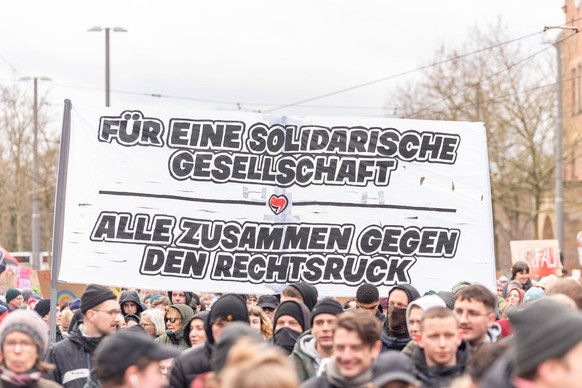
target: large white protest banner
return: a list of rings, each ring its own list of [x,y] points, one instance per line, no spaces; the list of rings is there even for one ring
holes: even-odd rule
[[[213,112],[124,109],[89,109],[73,106],[70,119],[70,143],[61,168],[67,175],[58,187],[63,199],[62,240],[59,279],[64,281],[156,289],[258,293],[271,292],[289,282],[304,281],[318,286],[320,295],[354,295],[357,287],[365,281],[378,285],[383,295],[395,284],[410,283],[420,290],[448,290],[461,279],[481,283],[493,289],[495,281],[491,205],[485,127],[480,123],[424,121],[352,117],[287,117],[245,112]]]

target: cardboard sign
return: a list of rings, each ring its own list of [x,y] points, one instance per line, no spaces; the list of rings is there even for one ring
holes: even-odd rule
[[[86,288],[86,284],[61,283],[57,283],[57,305],[61,305],[65,301],[69,302],[76,298],[80,298]],[[41,291],[41,296],[44,298],[50,298],[51,276],[51,270],[40,270],[36,272]]]
[[[219,292],[266,293],[281,289],[287,283],[305,281],[317,286],[321,295],[353,295],[363,281],[378,285],[383,295],[395,284],[411,283],[420,290],[448,290],[460,280],[480,282],[494,290],[495,281],[492,220],[485,129],[481,123],[423,121],[350,117],[283,117],[244,112],[202,112],[142,111],[138,109],[84,109],[72,106],[70,140],[66,184],[57,189],[66,191],[65,215],[59,279],[71,282],[160,289],[207,290]]]
[[[528,263],[530,270],[530,277],[542,277],[553,274],[561,277],[561,272],[562,265],[560,260],[559,247],[559,242],[556,240],[519,240],[517,241],[511,241],[510,244],[512,255],[512,262],[520,261],[524,261]]]

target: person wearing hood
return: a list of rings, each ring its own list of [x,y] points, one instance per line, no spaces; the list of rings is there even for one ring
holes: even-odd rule
[[[278,346],[289,355],[292,351],[300,335],[305,331],[311,328],[311,314],[304,304],[293,300],[289,300],[281,303],[278,307],[275,314],[275,320],[273,328],[273,338],[272,343]]]
[[[406,312],[406,322],[409,335],[411,339],[402,351],[407,356],[411,357],[413,352],[417,347],[418,339],[420,335],[420,323],[424,312],[433,307],[447,307],[443,299],[436,295],[426,295],[408,304]]]
[[[192,319],[188,322],[184,329],[184,339],[189,348],[194,346],[203,344],[206,340],[206,333],[204,329],[206,321],[210,312],[208,311],[202,311],[195,314]]]
[[[382,347],[382,351],[395,350],[401,351],[408,343],[410,339],[407,327],[406,316],[406,310],[409,304],[420,297],[418,290],[411,285],[407,284],[393,286],[388,295],[387,312],[383,330],[381,337]]]
[[[470,355],[470,347],[467,342],[462,340],[462,335],[458,327],[458,322],[453,312],[445,307],[432,307],[425,311],[420,322],[420,334],[418,338],[418,348],[413,351],[412,358],[417,378],[422,382],[422,387],[448,387],[453,379],[464,374]]]
[[[296,301],[303,304],[311,311],[317,302],[318,296],[318,291],[314,286],[309,284],[305,282],[299,282],[288,285],[283,291],[281,298],[281,302],[292,300]]]
[[[184,339],[184,329],[187,324],[193,317],[193,312],[191,308],[184,304],[174,304],[169,306],[165,316],[166,328],[165,334],[162,335],[156,338],[156,341],[165,344],[169,344],[177,346],[182,349],[186,349],[188,347]]]
[[[456,295],[454,313],[459,322],[460,327],[463,337],[471,346],[475,351],[482,343],[491,342],[495,342],[500,338],[501,332],[501,327],[495,321],[496,319],[495,308],[497,304],[497,298],[491,291],[484,286],[479,284],[474,284],[464,288]]]
[[[190,306],[194,312],[200,311],[201,309],[199,297],[195,293],[186,291],[168,291],[168,297],[172,305],[173,304],[184,304]]]
[[[514,287],[509,290],[506,300],[506,303],[515,305],[516,306],[521,306],[523,303],[525,292],[519,287]]]
[[[210,361],[215,347],[215,343],[220,337],[224,328],[234,322],[244,322],[248,325],[250,321],[246,304],[246,299],[237,294],[226,294],[217,300],[210,311],[206,320],[204,328],[207,337],[205,343],[201,346],[196,346],[188,349],[181,353],[174,361],[170,374],[170,387],[189,387],[192,382],[198,375],[213,370]]]
[[[336,300],[330,299],[324,299],[316,304],[312,312],[311,321],[311,329],[304,332],[297,341],[290,356],[295,366],[300,382],[321,374],[323,364],[322,360],[331,357],[333,352],[333,329],[337,320],[337,316],[343,312],[342,306]]]
[[[230,356],[230,351],[238,342],[243,342],[249,347],[254,345],[263,343],[263,338],[258,332],[247,324],[242,322],[235,322],[225,327],[215,345],[210,362],[211,370],[202,374],[198,375],[191,385],[196,387],[211,386],[221,386],[220,375],[224,368]]]
[[[137,291],[133,290],[127,290],[122,292],[119,301],[120,306],[124,317],[129,314],[138,315],[138,316],[143,312],[144,308],[139,298]]]

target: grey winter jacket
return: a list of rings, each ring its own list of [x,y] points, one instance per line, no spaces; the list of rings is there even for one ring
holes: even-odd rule
[[[321,363],[321,358],[315,347],[316,343],[314,336],[311,334],[311,330],[308,330],[299,337],[289,357],[295,365],[295,368],[300,381],[303,382],[311,378],[316,376]]]

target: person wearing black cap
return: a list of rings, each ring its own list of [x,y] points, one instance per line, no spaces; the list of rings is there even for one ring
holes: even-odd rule
[[[342,306],[336,300],[330,299],[323,299],[317,303],[312,311],[311,318],[311,329],[304,332],[298,339],[289,358],[294,362],[294,363],[300,382],[304,381],[320,374],[323,359],[331,357],[333,350],[333,328],[337,320],[337,316],[343,312]]]
[[[151,337],[144,333],[135,332],[124,330],[106,337],[95,351],[95,367],[91,379],[95,378],[101,388],[133,388],[137,387],[162,388],[166,386],[166,380],[160,371],[160,364],[162,360],[174,358],[179,354],[179,350],[155,342]]]
[[[81,305],[80,310],[83,316],[83,322],[74,329],[69,337],[55,344],[48,352],[46,360],[57,367],[46,377],[68,388],[82,388],[85,384],[90,373],[93,353],[103,337],[116,331],[120,309],[116,296],[109,288],[100,285],[90,284],[81,297]]]
[[[314,286],[304,282],[299,282],[291,284],[284,289],[281,298],[281,302],[290,300],[294,300],[305,305],[310,312],[317,302],[318,296],[318,291]]]
[[[278,307],[275,313],[275,320],[273,330],[273,344],[277,345],[288,354],[290,355],[299,337],[303,332],[311,328],[311,316],[309,311],[305,305],[296,301],[290,300],[281,303]]]
[[[217,300],[214,304],[205,322],[206,341],[203,345],[190,348],[181,353],[174,361],[170,374],[170,387],[189,387],[193,380],[200,374],[210,371],[212,368],[210,361],[214,349],[215,343],[220,337],[224,328],[233,322],[245,322],[249,324],[249,317],[245,298],[239,295],[231,294],[226,294]]]
[[[257,305],[263,309],[263,310],[271,320],[273,324],[275,311],[280,303],[278,298],[274,295],[261,295],[258,300]]]
[[[50,330],[50,299],[42,299],[35,305],[34,310],[43,320],[47,325],[47,330],[51,331]],[[49,347],[53,345],[54,343],[59,342],[64,338],[60,329],[59,320],[60,312],[57,308],[56,341],[52,342],[52,338],[49,337]]]
[[[378,357],[375,361],[372,370],[373,379],[372,382],[375,388],[393,387],[406,388],[414,388],[418,387],[418,381],[414,374],[414,368],[412,360],[407,356],[397,351],[389,351],[381,354]]]
[[[420,295],[416,288],[409,284],[395,285],[390,291],[388,295],[388,302],[386,319],[381,337],[382,345],[382,351],[393,350],[401,351],[407,344],[410,340],[406,320],[406,311],[409,303],[419,298]]]

